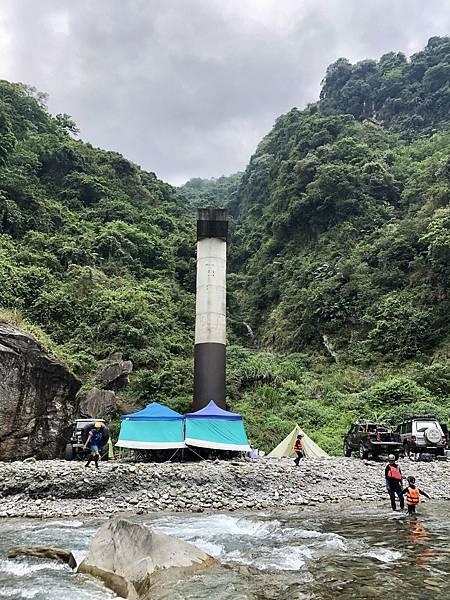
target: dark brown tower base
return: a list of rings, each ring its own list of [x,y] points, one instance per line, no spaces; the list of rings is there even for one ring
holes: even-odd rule
[[[204,407],[212,400],[220,407],[226,409],[225,397],[226,383],[226,345],[218,343],[200,343],[195,345],[194,366],[194,396],[193,411],[198,410]]]

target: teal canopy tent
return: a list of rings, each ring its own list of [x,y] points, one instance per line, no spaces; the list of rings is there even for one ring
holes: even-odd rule
[[[184,438],[183,416],[167,407],[155,402],[148,405],[142,410],[129,415],[122,416],[121,421],[121,427],[118,441],[115,446],[126,448],[137,449],[172,449],[185,447]]]
[[[250,449],[243,421],[242,416],[222,409],[217,406],[212,399],[209,404],[204,408],[194,413],[189,413],[185,415],[185,443],[189,445],[206,448],[225,450],[249,451]]]

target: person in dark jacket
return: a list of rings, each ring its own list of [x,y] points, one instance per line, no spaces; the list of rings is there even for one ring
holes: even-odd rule
[[[294,445],[294,450],[297,455],[296,460],[295,458],[294,462],[297,467],[299,464],[300,459],[303,458],[303,441],[302,443],[303,434],[299,433],[298,432]]]
[[[430,500],[430,496],[424,491],[419,489],[415,484],[415,477],[410,475],[407,479],[408,485],[402,492],[406,497],[406,502],[409,516],[415,514],[415,510],[420,501],[420,495],[422,495]]]
[[[99,449],[101,447],[102,433],[102,425],[100,422],[96,422],[93,428],[89,431],[86,442],[84,446],[84,451],[89,447],[91,454],[85,466],[88,467],[93,459],[94,460],[96,468],[98,468],[98,462],[100,458],[100,454]]]
[[[404,499],[402,489],[402,485],[403,477],[400,468],[396,462],[396,457],[391,453],[388,458],[388,463],[385,469],[385,474],[386,488],[390,498],[392,510],[396,512],[396,494],[398,497],[401,511],[404,507]]]

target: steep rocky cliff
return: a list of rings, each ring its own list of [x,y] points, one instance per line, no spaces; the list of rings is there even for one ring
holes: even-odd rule
[[[34,456],[38,458],[52,458],[60,456],[66,441],[66,431],[75,413],[76,407],[75,397],[80,385],[79,380],[71,374],[65,365],[45,352],[41,345],[32,336],[10,324],[0,323],[0,460],[14,460]]]

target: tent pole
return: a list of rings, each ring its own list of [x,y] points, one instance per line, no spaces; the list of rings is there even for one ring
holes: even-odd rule
[[[192,452],[198,457],[202,460],[205,460],[204,457],[203,457],[194,450],[193,450],[191,446],[187,446],[190,451]]]
[[[175,451],[168,460],[167,462],[170,462],[178,452],[179,450],[180,449],[176,449]]]

